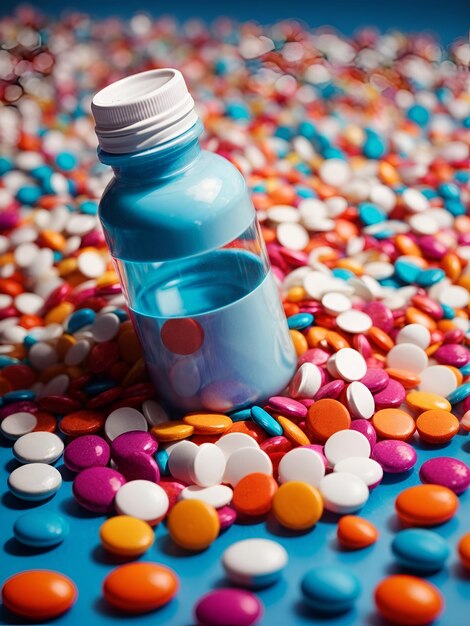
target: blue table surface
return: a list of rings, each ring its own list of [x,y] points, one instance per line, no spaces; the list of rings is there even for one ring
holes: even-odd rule
[[[390,547],[392,539],[400,527],[394,511],[394,499],[403,489],[419,483],[418,468],[427,459],[434,456],[453,456],[470,463],[470,435],[461,433],[445,446],[431,447],[416,441],[420,461],[409,475],[388,475],[377,489],[373,491],[361,514],[375,524],[381,533],[376,545],[363,550],[351,552],[340,550],[336,540],[336,515],[326,514],[314,528],[304,533],[294,533],[283,529],[273,520],[230,527],[207,551],[190,555],[173,544],[163,523],[157,527],[155,545],[140,559],[168,564],[180,577],[180,591],[174,600],[158,611],[131,617],[110,609],[101,596],[101,586],[104,578],[116,565],[100,546],[98,530],[106,517],[89,514],[74,501],[71,490],[73,475],[58,461],[57,465],[65,481],[55,497],[44,503],[27,503],[10,494],[6,484],[8,473],[18,465],[12,458],[10,443],[2,439],[0,446],[1,497],[0,530],[3,553],[0,559],[1,580],[15,573],[29,569],[46,568],[62,572],[74,580],[79,590],[79,599],[73,609],[53,622],[61,626],[84,624],[99,626],[123,624],[189,626],[194,624],[192,609],[198,598],[208,590],[227,585],[220,561],[223,550],[237,540],[254,537],[267,537],[280,542],[288,551],[289,563],[280,581],[258,593],[267,609],[262,624],[272,626],[297,626],[303,624],[381,626],[385,624],[374,609],[373,590],[378,581],[388,575],[404,571],[394,562]],[[434,529],[450,542],[451,556],[445,568],[427,579],[440,588],[445,598],[446,610],[434,626],[469,626],[470,573],[465,571],[459,563],[455,545],[463,534],[470,531],[470,496],[468,492],[460,496],[460,509],[455,518]],[[340,616],[332,618],[321,617],[305,606],[301,599],[299,584],[304,573],[322,562],[348,565],[362,581],[362,593],[355,609]],[[33,505],[62,513],[70,523],[71,533],[61,546],[39,552],[21,546],[12,536],[13,522]],[[22,624],[29,623],[15,617],[0,605],[0,624]]]

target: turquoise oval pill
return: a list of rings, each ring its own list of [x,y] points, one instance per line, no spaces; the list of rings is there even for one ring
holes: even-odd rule
[[[441,304],[442,309],[444,314],[444,319],[454,319],[455,317],[455,313],[454,309],[450,306],[445,304]]]
[[[420,267],[408,261],[402,259],[398,259],[395,263],[395,272],[396,276],[406,283],[410,284],[415,282],[417,277],[422,271]]]
[[[458,387],[447,396],[448,401],[452,404],[456,404],[462,401],[470,395],[470,383],[466,383]]]
[[[252,420],[260,426],[271,436],[278,436],[283,434],[283,429],[281,425],[266,411],[262,408],[258,406],[252,406],[251,412]]]
[[[3,400],[5,404],[10,404],[15,402],[28,401],[34,401],[36,397],[35,391],[27,389],[22,389],[20,390],[16,390],[8,392],[3,395]]]
[[[96,317],[96,313],[91,309],[87,308],[83,308],[76,311],[70,316],[67,326],[67,333],[73,333],[85,326],[92,323]]]
[[[314,320],[313,314],[308,313],[299,313],[289,317],[287,321],[288,321],[288,325],[289,329],[296,330],[301,330],[306,328],[312,324]]]
[[[361,585],[358,577],[352,571],[345,567],[337,565],[319,565],[314,569],[307,572],[304,576],[301,582],[301,590],[305,600],[311,607],[321,612],[330,614],[341,613],[351,609],[361,592]]]
[[[381,223],[386,221],[387,217],[385,212],[381,209],[375,205],[369,202],[361,202],[358,208],[360,220],[366,225],[371,225]]]
[[[445,271],[439,268],[432,268],[430,269],[422,270],[418,275],[415,282],[420,286],[425,287],[431,286],[441,281],[445,276]]]
[[[460,371],[461,373],[464,377],[470,375],[470,362],[460,368]]]
[[[395,537],[392,543],[392,551],[396,558],[402,566],[420,572],[432,572],[441,569],[450,554],[450,549],[447,542],[437,533],[433,531],[424,529],[410,528],[399,532]]]
[[[161,475],[169,475],[168,465],[169,455],[167,451],[163,448],[159,448],[155,454],[154,457]]]
[[[251,419],[251,408],[245,408],[247,409],[242,409],[230,414],[229,415],[233,422],[249,420]]]
[[[23,544],[31,547],[40,548],[51,547],[59,544],[65,539],[69,532],[69,525],[65,518],[58,514],[47,510],[34,510],[26,513],[19,517],[16,521],[13,528],[14,535],[17,540]]]

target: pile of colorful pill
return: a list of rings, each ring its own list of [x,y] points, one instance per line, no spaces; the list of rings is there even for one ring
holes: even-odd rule
[[[325,519],[333,519],[337,545],[328,562],[305,562],[296,597],[312,620],[351,611],[366,592],[381,615],[396,624],[428,624],[444,612],[444,598],[437,586],[423,578],[444,568],[451,554],[470,572],[470,525],[457,514],[470,482],[468,433],[470,429],[470,150],[470,97],[468,91],[468,43],[458,41],[445,52],[430,35],[379,34],[368,28],[347,39],[330,30],[309,31],[292,21],[267,28],[220,19],[210,28],[195,19],[180,26],[169,17],[155,20],[138,13],[128,23],[115,18],[94,22],[85,14],[73,14],[53,22],[26,8],[0,22],[0,95],[5,105],[0,110],[0,428],[3,447],[11,446],[7,495],[1,500],[18,514],[8,535],[32,554],[48,549],[59,551],[73,543],[66,517],[44,506],[61,489],[65,470],[72,477],[75,505],[86,515],[102,517],[99,535],[87,538],[116,560],[103,577],[92,582],[108,607],[125,614],[153,612],[185,592],[184,572],[189,555],[206,550],[223,533],[234,540],[219,554],[225,586],[209,586],[194,607],[194,619],[203,626],[249,626],[263,620],[262,590],[289,576],[289,554],[277,539],[257,538],[236,531],[261,521],[299,538]],[[262,405],[221,414],[208,405],[200,413],[175,416],[156,399],[97,218],[98,200],[111,174],[97,162],[95,136],[89,110],[92,95],[107,83],[139,70],[177,66],[187,79],[206,129],[203,145],[231,160],[244,174],[252,194],[298,357],[298,368],[288,388]],[[75,582],[57,570],[28,569],[18,557],[14,575],[2,579],[2,602],[9,614],[44,623],[63,614],[81,599]],[[395,497],[396,529],[387,562],[396,568],[366,591],[358,569],[335,557],[341,551],[366,550],[381,539],[375,524],[357,514],[369,499],[386,498],[382,479],[401,481],[420,476]],[[154,543],[157,529],[183,554],[177,572],[165,565]],[[459,545],[451,546],[433,527],[459,520]],[[455,437],[460,443],[455,458],[444,449]],[[417,465],[420,450],[432,451],[424,463]]]

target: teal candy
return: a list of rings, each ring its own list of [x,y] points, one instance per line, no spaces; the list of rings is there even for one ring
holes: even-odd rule
[[[253,406],[251,409],[251,416],[254,422],[263,428],[267,432],[269,436],[279,436],[283,434],[283,429],[281,425],[266,411],[262,408],[258,406]]]
[[[92,323],[95,319],[97,313],[91,309],[87,308],[83,308],[76,311],[71,315],[68,321],[67,326],[67,333],[74,333],[81,328]]]
[[[355,277],[354,273],[350,270],[349,270],[342,268],[336,268],[334,269],[333,269],[332,273],[334,277],[339,278],[343,280],[350,280],[348,279]]]
[[[63,541],[69,533],[69,525],[66,519],[60,515],[51,511],[45,510],[33,510],[24,514],[17,519],[14,525],[13,530],[15,538],[20,542],[25,545],[36,548],[45,548],[57,545]]]
[[[444,314],[444,319],[454,319],[455,317],[455,313],[454,309],[450,306],[445,304],[441,304],[442,309]]]
[[[287,321],[289,329],[300,330],[304,329],[311,325],[314,321],[313,315],[309,313],[300,313],[290,316]]]
[[[470,395],[470,383],[466,383],[459,386],[447,396],[447,400],[453,405],[461,402]]]
[[[157,451],[154,456],[161,475],[169,475],[168,465],[169,455],[165,449],[161,447]]]
[[[247,420],[251,420],[252,417],[251,412],[251,408],[245,408],[247,409],[242,409],[232,413],[229,415],[233,422],[243,421]]]
[[[417,572],[430,573],[438,570],[442,568],[450,554],[450,549],[447,542],[438,533],[428,530],[411,528],[400,531],[395,537],[392,543],[392,551],[398,562],[403,566]]]
[[[470,362],[468,363],[459,370],[464,377],[470,375]]]
[[[418,276],[422,271],[420,267],[402,259],[398,259],[395,263],[395,273],[397,277],[406,283],[410,284],[415,282]]]
[[[424,106],[417,104],[415,104],[408,109],[407,116],[410,120],[414,122],[420,126],[426,126],[428,123],[430,118],[430,114],[428,110]]]
[[[436,268],[432,268],[425,270],[421,271],[416,278],[416,282],[419,286],[424,287],[428,287],[433,285],[439,282],[444,279],[445,275],[444,269]]]
[[[320,565],[307,572],[304,576],[301,582],[301,591],[306,602],[313,608],[323,613],[330,614],[335,614],[344,612],[351,609],[361,592],[361,585],[358,577],[350,570],[344,566],[336,565]]]
[[[386,221],[387,217],[385,212],[381,209],[375,205],[369,202],[361,202],[358,208],[359,210],[359,216],[364,225],[371,225],[380,223]]]
[[[16,199],[22,204],[28,205],[32,205],[36,203],[39,199],[41,197],[42,193],[40,188],[32,185],[25,185],[19,189],[16,195]]]
[[[460,189],[456,184],[452,183],[442,183],[438,188],[440,195],[445,198],[460,198]]]
[[[459,198],[446,198],[444,204],[446,210],[456,217],[460,215],[466,215],[466,207]]]

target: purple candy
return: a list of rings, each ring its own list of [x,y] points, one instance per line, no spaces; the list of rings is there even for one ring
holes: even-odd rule
[[[237,518],[237,514],[236,510],[229,506],[224,506],[216,510],[219,517],[220,525],[220,529],[224,530],[230,527],[235,522]]]
[[[405,399],[406,392],[402,384],[390,378],[386,387],[378,393],[374,395],[375,407],[377,411],[381,409],[399,407]]]
[[[107,513],[112,512],[114,499],[117,492],[126,481],[123,475],[119,472],[113,469],[106,467],[93,467],[81,471],[76,477],[73,483],[73,493],[78,503],[85,508],[96,513]]]
[[[379,328],[388,334],[393,329],[394,323],[393,315],[390,309],[380,302],[370,302],[365,306],[364,311],[372,320],[374,326]]]
[[[341,379],[337,379],[330,382],[320,388],[315,397],[315,401],[325,398],[337,399],[347,384]]]
[[[73,472],[80,472],[91,467],[106,466],[110,458],[110,448],[108,444],[102,437],[95,435],[84,435],[73,440],[65,447],[63,458],[65,466]]]
[[[15,402],[8,404],[0,409],[0,421],[12,414],[19,412],[29,412],[35,414],[38,410],[38,406],[34,403],[30,401],[21,401]]]
[[[130,431],[120,435],[114,439],[111,445],[111,454],[113,459],[119,464],[120,461],[135,452],[141,452],[150,455],[154,454],[158,448],[158,442],[149,432],[139,431]]]
[[[286,397],[280,396],[269,397],[268,403],[270,407],[282,413],[282,415],[290,416],[298,418],[302,418],[306,417],[307,413],[307,409],[304,405],[297,401]]]
[[[19,222],[21,217],[20,213],[15,210],[6,210],[0,212],[0,231],[7,230],[15,227]]]
[[[444,344],[457,344],[461,342],[464,338],[466,334],[459,328],[457,328],[446,332],[444,336]]]
[[[448,252],[448,247],[440,241],[433,236],[426,235],[419,239],[418,244],[425,256],[432,259],[439,260]]]
[[[397,440],[382,440],[375,445],[372,451],[371,458],[378,462],[382,467],[383,471],[389,473],[398,473],[408,471],[416,464],[417,456],[415,449],[409,444],[405,442]]]
[[[301,446],[304,447],[309,448],[315,451],[321,458],[325,466],[325,468],[329,468],[330,467],[327,459],[324,453],[324,449],[323,445],[317,444],[309,444],[311,445]]]
[[[160,483],[160,472],[157,464],[154,458],[150,455],[144,452],[134,452],[119,461],[118,468],[127,481],[138,480],[138,479],[147,480],[156,483]]]
[[[459,494],[463,493],[470,485],[470,467],[462,461],[451,457],[435,457],[425,462],[421,467],[419,473],[420,478],[423,483],[430,483],[444,486]]]
[[[466,347],[459,344],[444,344],[433,355],[436,360],[441,364],[454,366],[459,368],[467,364],[470,359],[470,352]]]
[[[390,378],[386,371],[382,369],[376,368],[368,368],[366,375],[359,381],[362,383],[373,393],[377,393],[385,389],[390,379]]]
[[[195,607],[195,616],[199,624],[205,626],[251,626],[257,623],[261,618],[264,612],[263,605],[256,595],[246,590],[231,588],[219,589],[210,592],[203,596],[197,603]]]
[[[360,418],[361,419],[353,419],[349,429],[357,431],[364,435],[368,440],[372,450],[376,444],[377,436],[375,429],[372,424],[369,420]]]

